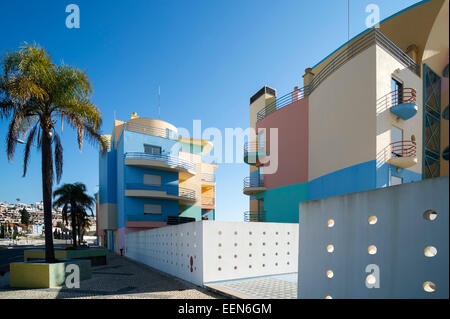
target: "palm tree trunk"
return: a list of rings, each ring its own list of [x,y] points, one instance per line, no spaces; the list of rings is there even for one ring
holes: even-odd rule
[[[42,158],[42,174],[43,196],[44,216],[45,238],[45,260],[47,263],[51,263],[55,262],[55,258],[53,241],[52,224],[52,187],[53,165],[51,143],[51,138],[48,133],[44,131],[42,139],[42,148],[41,152]]]
[[[76,217],[76,206],[72,201],[71,204],[71,209],[72,231],[72,235],[73,247],[76,248],[77,246],[77,236]]]

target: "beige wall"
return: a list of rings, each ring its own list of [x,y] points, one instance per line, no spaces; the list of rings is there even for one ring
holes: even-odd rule
[[[422,136],[423,116],[422,79],[418,76],[406,68],[396,59],[382,48],[377,45],[376,54],[377,52],[376,61],[377,68],[376,79],[376,143],[377,160],[386,162],[391,156],[390,149],[392,125],[403,130],[403,134],[404,140],[410,140],[413,134],[416,138],[416,148],[418,163],[408,169],[418,173],[422,173]],[[393,76],[398,80],[403,83],[404,88],[412,88],[416,90],[417,97],[418,113],[412,118],[407,120],[397,119],[397,116],[391,113],[389,109],[392,105],[391,93],[392,89],[391,80]]]
[[[376,140],[375,136],[376,128],[375,106],[376,102],[376,47],[372,46],[352,59],[332,74],[316,88],[309,98],[309,160],[308,179],[311,180],[332,172],[361,163],[376,159]]]
[[[117,208],[116,204],[112,204],[106,203],[107,204],[103,204],[99,205],[98,224],[99,230],[108,230],[117,229]]]

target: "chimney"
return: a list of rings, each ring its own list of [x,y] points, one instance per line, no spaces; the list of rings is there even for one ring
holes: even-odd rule
[[[412,44],[406,49],[406,53],[418,64],[418,48],[416,44]]]
[[[312,68],[309,68],[305,69],[305,74],[303,76],[304,82],[304,86],[305,86],[309,85],[311,81],[312,81],[314,77],[314,73],[312,72]]]

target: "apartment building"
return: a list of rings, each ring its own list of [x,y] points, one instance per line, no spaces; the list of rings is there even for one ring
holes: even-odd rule
[[[218,165],[202,162],[202,156],[209,153],[213,147],[211,142],[199,139],[179,138],[177,128],[170,123],[156,119],[142,118],[133,112],[128,122],[115,120],[112,134],[103,136],[109,144],[106,154],[100,154],[99,165],[99,191],[97,195],[97,224],[100,243],[112,251],[124,253],[125,246],[124,239],[126,233],[136,231],[160,227],[185,221],[206,219],[215,220],[215,170]]]
[[[296,86],[291,93],[278,97],[275,89],[265,86],[250,98],[250,127],[256,130],[257,135],[244,146],[244,161],[250,165],[250,175],[244,179],[243,193],[250,196],[249,211],[244,214],[246,221],[285,222],[298,222],[299,202],[346,194],[442,176],[448,176],[448,139],[449,133],[448,118],[449,0],[427,0],[405,9],[382,21],[378,28],[370,28],[350,40],[312,67],[306,69],[303,78],[303,87]],[[267,173],[268,160],[276,151],[277,157],[277,172]],[[270,138],[273,133],[277,128],[277,138]]]

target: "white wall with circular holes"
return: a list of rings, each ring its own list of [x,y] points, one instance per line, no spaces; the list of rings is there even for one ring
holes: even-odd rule
[[[449,177],[443,177],[390,187],[307,202],[300,204],[298,283],[298,298],[449,298]]]

